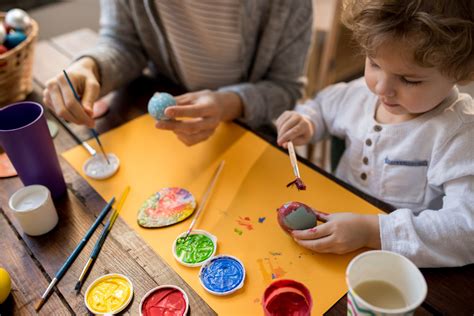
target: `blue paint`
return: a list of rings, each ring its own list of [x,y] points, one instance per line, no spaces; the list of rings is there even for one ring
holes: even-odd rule
[[[259,223],[263,223],[265,221],[266,217],[259,217],[258,220]]]
[[[156,92],[150,99],[148,103],[148,111],[150,115],[151,115],[158,120],[169,120],[169,119],[164,113],[165,109],[170,106],[176,105],[176,101],[173,97],[173,96],[167,93],[161,92],[163,93]]]
[[[219,256],[210,260],[209,263],[202,267],[200,275],[201,283],[209,290],[221,294],[227,294],[242,285],[245,273],[243,265],[234,258],[226,256]]]

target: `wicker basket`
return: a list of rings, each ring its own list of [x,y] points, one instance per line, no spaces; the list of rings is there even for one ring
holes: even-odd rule
[[[26,39],[14,48],[0,55],[0,108],[8,104],[25,99],[28,94],[32,91],[32,75],[34,56],[34,50],[38,34],[38,24],[31,18],[31,26],[28,30]],[[4,20],[5,14],[0,12],[0,21]]]

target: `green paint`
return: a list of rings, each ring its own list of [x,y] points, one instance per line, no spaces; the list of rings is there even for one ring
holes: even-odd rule
[[[234,231],[235,232],[240,235],[242,235],[243,231],[242,233],[242,230],[235,228]]]
[[[208,236],[201,234],[192,234],[185,238],[179,238],[176,243],[176,254],[178,258],[185,263],[192,264],[199,263],[204,261],[210,257],[214,251],[215,246],[212,240]]]

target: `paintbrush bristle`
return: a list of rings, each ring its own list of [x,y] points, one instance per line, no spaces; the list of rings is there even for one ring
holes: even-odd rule
[[[75,286],[74,288],[76,292],[76,294],[79,294],[82,284],[82,282],[80,281],[78,281]]]
[[[302,178],[296,178],[295,180],[287,184],[287,188],[288,187],[295,185],[296,186],[298,190],[306,190],[306,186],[301,179]]]
[[[39,300],[35,306],[35,311],[38,312],[41,308],[45,301],[43,298]]]

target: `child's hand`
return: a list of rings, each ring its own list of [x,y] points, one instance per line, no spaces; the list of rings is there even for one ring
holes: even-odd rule
[[[293,141],[294,145],[303,145],[308,143],[311,139],[314,133],[314,128],[312,123],[305,117],[296,112],[292,111],[286,111],[276,120],[276,125],[278,133],[277,144],[287,149],[287,141]]]
[[[308,230],[296,230],[292,232],[295,241],[302,246],[318,253],[328,253],[343,254],[365,247],[380,249],[380,237],[378,216],[374,215],[362,215],[350,213],[342,213],[328,214],[317,212],[320,219],[326,222]]]

